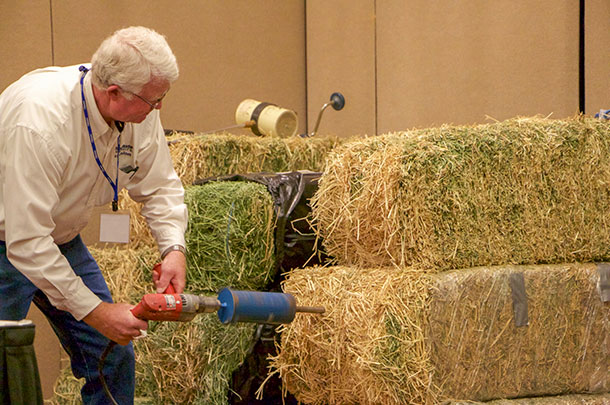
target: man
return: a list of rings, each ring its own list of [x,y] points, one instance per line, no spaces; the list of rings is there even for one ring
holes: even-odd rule
[[[163,99],[178,76],[176,59],[163,36],[145,27],[130,27],[118,31],[104,41],[93,56],[90,66],[50,67],[30,72],[7,88],[0,96],[0,320],[17,320],[25,318],[32,300],[47,317],[70,357],[74,376],[87,379],[81,394],[86,404],[110,403],[101,385],[97,369],[100,357],[110,340],[119,343],[107,357],[103,374],[117,403],[133,403],[135,373],[133,348],[130,341],[147,329],[147,323],[134,317],[128,303],[114,303],[99,268],[81,240],[79,233],[86,225],[94,207],[118,202],[118,191],[125,187],[133,200],[144,203],[142,211],[157,242],[162,259],[163,276],[152,275],[158,291],[163,292],[170,282],[179,294],[185,287],[184,233],[187,221],[183,187],[173,168],[159,114]]]

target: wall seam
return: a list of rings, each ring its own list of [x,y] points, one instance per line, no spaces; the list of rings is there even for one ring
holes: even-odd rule
[[[579,5],[579,109],[581,114],[585,113],[586,98],[585,91],[585,0],[580,0]]]
[[[304,115],[305,125],[305,134],[309,134],[309,123],[308,119],[309,103],[309,99],[308,94],[309,94],[308,71],[308,62],[307,58],[308,52],[308,42],[307,38],[308,34],[307,17],[307,0],[303,0],[304,20],[304,66],[305,98],[305,111]]]
[[[374,121],[375,135],[378,135],[378,81],[378,66],[377,43],[377,0],[374,0],[374,36],[374,112]]]
[[[51,49],[52,65],[55,65],[55,58],[54,41],[54,37],[53,16],[53,11],[52,0],[49,0],[49,7],[50,23],[50,27],[51,33],[50,31],[51,45]]]

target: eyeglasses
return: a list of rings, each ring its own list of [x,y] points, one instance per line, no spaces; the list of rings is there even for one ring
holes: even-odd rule
[[[122,89],[120,90],[122,91],[131,94],[135,96],[146,103],[153,109],[157,109],[162,102],[164,98],[167,93],[166,93],[154,103],[149,101],[145,98],[133,92]]]

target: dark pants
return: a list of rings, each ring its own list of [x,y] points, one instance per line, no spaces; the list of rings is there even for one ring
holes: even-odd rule
[[[5,243],[0,240],[0,320],[20,320],[25,318],[32,301],[46,316],[65,350],[70,356],[73,375],[78,378],[85,378],[85,384],[81,391],[84,404],[108,404],[112,403],[103,390],[98,371],[99,359],[110,341],[83,321],[77,321],[70,313],[57,309],[49,302],[48,298],[7,260]],[[135,365],[133,347],[131,343],[126,346],[116,345],[105,361],[103,374],[113,396],[119,404],[133,404],[135,380]],[[74,271],[83,281],[102,301],[113,302],[108,287],[98,266],[79,236],[69,242],[58,247],[72,267]]]

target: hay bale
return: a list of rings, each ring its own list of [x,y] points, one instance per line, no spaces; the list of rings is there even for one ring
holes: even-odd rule
[[[293,137],[287,138],[246,136],[222,133],[188,136],[178,134],[175,138],[169,138],[171,156],[175,164],[175,169],[185,185],[191,184],[197,179],[230,174],[260,172],[280,172],[300,170],[322,171],[325,165],[326,157],[329,152],[342,142],[339,138],[330,137],[310,138]]]
[[[241,324],[228,327],[221,324],[213,314],[196,318],[191,323],[150,322],[148,338],[134,342],[136,357],[136,399],[134,403],[155,405],[166,404],[223,405],[228,403],[229,385],[232,373],[244,359],[251,345],[255,326],[251,324]],[[54,397],[49,401],[53,405],[76,405],[81,404],[80,390],[84,383],[84,379],[75,379],[68,364],[66,364],[56,382],[54,388]]]
[[[130,249],[124,249],[119,246],[105,248],[89,248],[90,252],[100,267],[115,302],[125,302],[138,303],[141,297],[145,294],[154,292],[154,285],[152,279],[152,269],[159,259],[158,251],[153,247],[142,247],[136,250]]]
[[[312,202],[313,214],[326,251],[342,265],[370,267],[391,265],[410,266],[441,270],[493,265],[604,261],[610,259],[610,229],[606,213],[610,210],[610,126],[598,120],[578,116],[574,119],[556,120],[537,118],[520,118],[492,124],[473,126],[447,126],[389,134],[344,144],[331,153],[317,193]]]
[[[238,289],[260,289],[265,287],[275,274],[275,242],[274,234],[276,221],[273,199],[263,184],[244,181],[209,182],[200,186],[186,186],[185,191],[185,202],[189,210],[189,225],[186,233],[187,247],[187,264],[188,268],[187,283],[189,291],[194,293],[209,292],[218,292],[221,288],[229,286]]]
[[[225,326],[220,323],[215,314],[199,316],[189,323],[165,322],[149,322],[148,338],[134,342],[136,361],[136,394],[139,403],[162,404],[227,404],[228,392],[231,374],[245,358],[252,342],[254,325],[248,324]],[[114,247],[101,249],[89,249],[99,264],[104,274],[115,301],[137,303],[144,294],[154,292],[151,270],[158,259],[158,253],[154,247],[142,248],[135,250]],[[52,403],[56,405],[81,404],[80,391],[85,379],[75,379],[67,363],[55,384]]]
[[[610,360],[610,304],[601,301],[597,288],[599,274],[596,264],[563,264],[531,266],[503,266],[499,268],[478,268],[430,277],[435,281],[430,290],[426,329],[434,371],[433,377],[445,394],[455,398],[486,400],[498,398],[527,397],[568,393],[605,392],[610,391],[610,376],[607,371]],[[510,276],[523,273],[527,298],[529,325],[520,327],[515,326],[514,312]]]
[[[130,216],[130,234],[129,243],[127,247],[132,250],[148,249],[148,248],[156,246],[156,243],[149,228],[145,218],[141,215],[141,211],[143,204],[137,202],[131,199],[126,189],[123,189],[119,194],[119,210],[126,210]]]
[[[433,404],[452,399],[477,401],[525,396],[555,395],[572,392],[606,392],[610,390],[610,378],[606,370],[610,361],[610,305],[601,302],[596,285],[600,277],[594,264],[561,264],[530,266],[503,266],[427,274],[418,269],[328,267],[293,270],[284,285],[284,291],[294,293],[300,305],[324,305],[328,312],[323,316],[299,315],[292,324],[282,326],[280,353],[272,361],[272,368],[281,375],[284,388],[305,404],[358,404]],[[527,294],[529,326],[515,327],[509,278],[514,272],[523,274]]]
[[[188,323],[166,322],[150,322],[149,337],[135,342],[136,362],[136,397],[152,399],[154,404],[227,404],[231,375],[247,355],[255,328],[254,324],[222,325],[214,314],[200,315]]]

